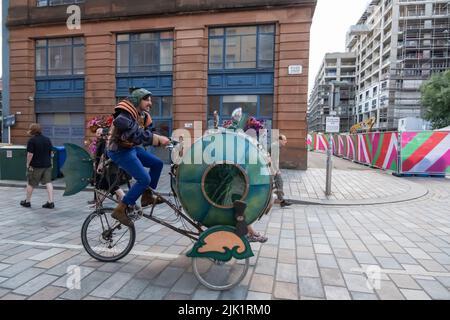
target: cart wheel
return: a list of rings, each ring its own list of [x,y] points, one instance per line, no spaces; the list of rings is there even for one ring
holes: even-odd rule
[[[228,290],[239,284],[244,278],[248,271],[249,265],[249,258],[238,260],[234,258],[226,262],[208,258],[204,258],[194,257],[192,261],[193,271],[200,283],[212,290],[222,291],[223,290]]]
[[[104,262],[113,262],[121,259],[127,255],[130,252],[134,245],[136,235],[134,226],[130,227],[121,224],[116,220],[111,217],[113,210],[112,208],[104,208],[93,212],[87,217],[82,226],[81,233],[82,244],[89,255],[98,260]]]

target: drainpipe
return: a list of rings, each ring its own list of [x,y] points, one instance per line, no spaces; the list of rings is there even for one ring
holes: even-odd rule
[[[2,62],[2,83],[3,87],[2,94],[2,116],[4,117],[10,113],[9,100],[10,96],[9,91],[9,32],[6,26],[7,21],[9,4],[9,0],[2,0],[2,17],[3,21],[2,28],[2,53],[3,57]],[[2,129],[2,136],[0,140],[4,142],[8,142],[8,133],[9,129],[5,130],[4,126]],[[2,123],[3,126],[3,120]]]

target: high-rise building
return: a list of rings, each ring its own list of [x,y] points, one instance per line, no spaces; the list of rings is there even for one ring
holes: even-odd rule
[[[354,107],[355,89],[356,61],[356,55],[350,51],[346,53],[326,53],[319,72],[316,77],[314,86],[310,96],[308,107],[308,130],[312,131],[321,132],[325,132],[326,117],[332,115],[340,118],[340,132],[348,132],[351,125],[352,116]]]
[[[347,50],[356,53],[357,61],[356,94],[356,107],[353,113],[353,122],[357,123],[374,116],[377,121],[373,129],[386,130],[395,130],[398,126],[398,119],[408,117],[422,117],[424,110],[420,101],[420,85],[434,73],[438,73],[450,68],[450,0],[372,0],[356,25],[351,27],[347,39]]]
[[[129,87],[144,87],[153,92],[152,117],[156,130],[168,136],[177,128],[188,130],[193,138],[201,123],[204,132],[213,118],[213,112],[218,111],[221,121],[230,119],[232,110],[241,106],[244,112],[264,121],[268,129],[277,128],[288,137],[290,143],[280,157],[281,164],[287,167],[306,169],[306,117],[310,27],[317,0],[183,0],[148,1],[138,0],[41,0],[35,1],[9,0],[8,15],[6,23],[9,33],[3,56],[9,55],[9,66],[3,71],[10,79],[9,113],[19,115],[11,132],[13,144],[23,144],[27,141],[26,130],[31,122],[38,121],[56,146],[67,141],[83,145],[84,140],[94,136],[86,127],[86,123],[95,116],[111,114],[118,99],[127,96]],[[77,28],[77,11],[79,15]]]

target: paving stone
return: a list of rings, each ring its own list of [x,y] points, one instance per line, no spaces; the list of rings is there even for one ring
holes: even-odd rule
[[[260,292],[268,293],[272,293],[273,286],[274,280],[273,276],[254,274],[251,280],[249,290]]]
[[[367,277],[363,276],[364,275],[348,274],[344,273],[343,276],[347,285],[347,287],[350,291],[368,293],[373,293],[372,281],[368,281]]]
[[[68,289],[66,289],[61,287],[51,286],[47,286],[30,297],[29,300],[54,300],[63,293]]]
[[[6,281],[0,283],[0,287],[11,289],[16,289],[27,282],[44,272],[44,269],[36,268],[29,268],[20,273]]]
[[[335,249],[334,252],[334,256],[335,254],[336,258],[353,258],[353,256],[352,251],[351,251],[347,249]]]
[[[400,289],[401,293],[404,295],[407,300],[431,300],[431,299],[424,291],[420,290],[402,289]]]
[[[381,300],[404,300],[403,296],[399,290],[392,281],[380,281],[380,288],[375,290],[377,293]]]
[[[378,264],[377,260],[373,257],[371,253],[367,252],[354,252],[355,257],[360,264],[374,264],[374,265]]]
[[[52,275],[42,274],[24,284],[13,291],[13,293],[23,295],[30,296],[34,294],[57,279],[57,277]]]
[[[247,286],[237,285],[237,286],[229,290],[223,291],[220,297],[220,300],[238,300],[240,301],[245,300],[247,294],[248,288]]]
[[[296,254],[295,250],[285,249],[279,249],[278,256],[278,262],[280,263],[295,264],[296,262]]]
[[[431,258],[426,252],[421,249],[417,248],[405,248],[405,249],[413,258],[418,259],[427,259],[432,260],[432,256]]]
[[[189,295],[194,293],[199,283],[199,282],[193,273],[186,273],[182,275],[182,276],[175,284],[170,291],[174,292]]]
[[[168,293],[169,289],[170,288],[165,287],[161,287],[152,285],[149,285],[138,298],[140,300],[163,300],[164,296]]]
[[[401,264],[420,264],[408,254],[393,253],[393,257]]]
[[[331,286],[324,286],[325,293],[327,301],[328,300],[351,300],[350,294],[348,290],[347,289],[343,287]]]
[[[170,287],[174,285],[184,272],[184,269],[181,268],[167,267],[161,273],[153,282],[155,285],[163,287]]]
[[[71,268],[66,269],[66,273],[51,285],[67,288],[69,286],[75,286],[74,280],[75,281],[74,275],[75,277],[75,273],[79,272],[80,278],[80,280],[82,280],[95,270],[94,268],[86,267],[83,266],[77,267],[74,265],[75,268]],[[78,269],[74,269],[76,268],[80,268]],[[68,284],[68,280],[70,280],[69,282]]]
[[[385,269],[396,269],[401,270],[403,269],[401,265],[393,258],[383,257],[379,257],[375,258],[377,259],[381,267]]]
[[[298,280],[299,291],[301,296],[313,297],[320,298],[324,298],[325,296],[320,278],[299,277]]]
[[[450,291],[437,281],[425,280],[417,280],[417,281],[420,285],[432,299],[446,300],[450,300]]]
[[[289,283],[277,281],[275,283],[274,293],[273,294],[275,298],[279,299],[283,299],[298,300],[298,288],[297,283]]]
[[[299,246],[301,247],[297,247],[297,257],[301,259],[315,259],[315,253],[313,247],[303,246]]]
[[[49,269],[65,261],[78,254],[79,254],[79,252],[71,250],[65,250],[64,252],[60,253],[40,262],[40,263],[36,264],[36,267],[41,268]]]
[[[164,270],[170,262],[169,261],[161,260],[153,260],[149,265],[135,275],[138,277],[150,280],[154,278]]]
[[[378,300],[378,297],[375,295],[377,294],[373,294],[358,292],[352,292],[352,291],[350,292],[353,300]]]
[[[206,288],[202,286],[200,286],[195,292],[192,298],[192,300],[216,300],[219,298],[220,292],[218,291],[213,291]]]
[[[111,273],[102,272],[96,270],[80,281],[80,289],[72,289],[67,291],[59,297],[65,299],[76,300],[80,300],[85,297],[98,286],[111,276]]]
[[[433,260],[428,260],[418,259],[418,261],[427,271],[434,272],[447,272],[446,268],[445,268],[440,264],[437,262]]]
[[[318,277],[320,276],[316,260],[312,260],[300,259],[297,262],[298,275],[304,277]]]
[[[277,260],[276,259],[266,258],[260,257],[255,267],[255,273],[262,274],[270,275],[274,275],[276,271],[276,266],[277,266],[276,262]]]
[[[337,259],[339,265],[342,272],[347,273],[359,273],[362,271],[358,271],[362,268],[361,267],[356,260],[352,259]]]
[[[27,259],[35,255],[43,252],[44,251],[36,248],[29,248],[29,249],[22,252],[9,257],[10,258],[5,259],[2,261],[3,263],[14,264],[18,263]]]
[[[321,244],[314,244],[314,249],[317,255],[318,254],[332,254],[333,252],[330,246],[329,245]]]
[[[389,276],[399,288],[412,289],[420,289],[420,287],[417,283],[411,276],[403,274],[390,274]]]
[[[450,276],[444,276],[446,277],[442,276],[444,277],[436,277],[436,279],[442,283],[445,287],[450,288]]]
[[[249,300],[271,300],[272,296],[271,294],[267,293],[256,292],[252,291],[248,291],[246,299]]]
[[[25,260],[13,265],[9,267],[5,268],[1,271],[0,272],[0,276],[9,278],[13,277],[27,269],[33,266],[33,265],[37,262],[28,260]]]
[[[51,248],[29,258],[31,260],[42,261],[47,259],[51,257],[64,251],[66,249],[58,248]]]
[[[276,279],[277,281],[293,283],[297,284],[297,266],[293,264],[288,264],[278,263],[277,266]]]
[[[345,286],[345,282],[340,270],[341,269],[334,269],[320,268],[320,270],[322,281],[324,285],[337,286]]]
[[[131,279],[133,275],[128,273],[116,272],[109,278],[100,285],[94,290],[89,294],[92,296],[104,298],[110,298],[122,287]]]
[[[115,295],[115,297],[134,300],[138,298],[138,297],[150,283],[148,280],[142,279],[132,279],[126,283]]]
[[[338,268],[338,266],[336,260],[333,255],[331,255],[317,254],[316,256],[319,267],[324,268]]]
[[[8,294],[2,297],[1,300],[24,300],[28,297],[25,296],[9,293]]]

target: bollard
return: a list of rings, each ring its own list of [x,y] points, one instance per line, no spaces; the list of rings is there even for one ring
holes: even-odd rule
[[[329,134],[329,139],[327,151],[326,171],[326,187],[325,192],[326,196],[330,196],[331,194],[331,187],[332,167],[332,136],[333,135]]]

